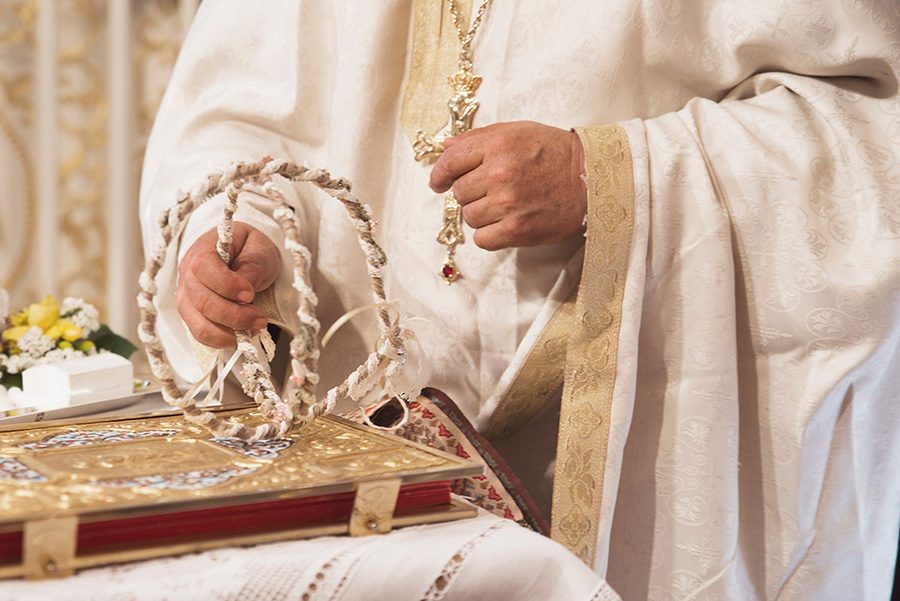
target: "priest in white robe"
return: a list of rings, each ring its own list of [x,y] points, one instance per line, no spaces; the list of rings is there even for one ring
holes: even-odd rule
[[[627,0],[553,3],[496,0],[487,5],[472,44],[472,67],[481,78],[472,132],[451,143],[436,164],[413,160],[418,130],[434,135],[444,126],[459,49],[451,3],[469,24],[479,13],[470,0],[292,1],[258,3],[206,0],[185,43],[147,149],[141,193],[145,245],[155,240],[158,215],[184,189],[231,161],[271,155],[308,163],[348,178],[380,220],[378,238],[390,257],[386,289],[402,311],[420,318],[414,326],[431,372],[428,383],[447,392],[479,428],[494,438],[508,437],[513,462],[536,474],[553,473],[552,534],[627,599],[887,599],[890,593],[900,511],[900,405],[894,396],[900,385],[900,5],[894,0],[831,0],[776,2]],[[467,225],[453,258],[463,277],[448,285],[439,273],[448,250],[434,239],[442,223],[443,190],[487,162],[515,158],[523,120],[558,141],[573,127],[578,136],[576,173],[585,172],[581,225],[554,239],[553,228],[570,219],[579,199],[543,198],[557,208],[559,220],[506,219],[501,240],[481,232],[535,198],[492,172],[481,179],[484,193],[457,185]],[[314,256],[314,278],[323,326],[370,300],[363,262],[340,206],[312,189],[285,184]],[[169,358],[187,380],[202,374],[191,337],[176,308],[177,264],[172,259],[161,274],[159,327]],[[375,330],[356,320],[328,368],[342,376],[370,349]],[[263,200],[248,192],[236,217],[283,249],[283,239]],[[221,206],[211,202],[194,215],[180,239],[180,257],[218,222]],[[288,260],[273,277],[274,301],[285,320],[293,313]],[[548,147],[526,167],[547,170]],[[546,189],[572,177],[562,168]]]

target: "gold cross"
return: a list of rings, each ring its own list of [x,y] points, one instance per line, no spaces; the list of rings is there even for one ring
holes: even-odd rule
[[[449,128],[449,137],[456,136],[471,130],[475,114],[480,106],[474,95],[482,80],[480,77],[467,70],[460,70],[448,78],[450,85],[454,88],[455,94],[447,103],[450,112],[448,125],[434,136],[429,136],[421,129],[416,132],[416,139],[413,145],[415,160],[419,161],[439,157],[444,151],[443,140],[447,137],[445,133]],[[440,272],[441,277],[449,284],[456,280],[461,275],[453,259],[456,246],[464,242],[461,207],[449,190],[445,195],[442,226],[437,236],[437,241],[448,248],[448,254]]]

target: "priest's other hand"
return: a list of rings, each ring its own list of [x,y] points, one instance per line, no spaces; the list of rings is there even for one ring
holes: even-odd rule
[[[177,309],[196,340],[211,347],[221,348],[236,345],[234,330],[260,330],[268,325],[264,311],[250,304],[257,292],[265,289],[273,283],[281,267],[281,257],[274,243],[257,229],[245,223],[234,221],[231,265],[225,266],[216,249],[217,233],[213,228],[198,238],[186,253],[179,264],[179,279],[176,293]]]
[[[450,189],[462,207],[463,219],[475,230],[474,243],[485,250],[497,250],[509,247],[532,246],[556,243],[583,232],[587,205],[586,187],[582,179],[584,155],[579,137],[575,132],[533,122],[521,121],[495,124],[473,130],[444,141],[445,150],[433,167],[430,180],[431,189],[440,194]]]

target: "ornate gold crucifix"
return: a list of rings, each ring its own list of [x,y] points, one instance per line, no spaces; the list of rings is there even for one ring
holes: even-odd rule
[[[449,123],[437,134],[430,136],[420,129],[416,131],[416,139],[413,145],[416,161],[438,158],[443,151],[443,140],[466,132],[472,129],[473,118],[480,104],[473,95],[483,80],[469,70],[460,70],[447,78],[456,93],[448,102],[450,116]],[[441,277],[449,284],[462,276],[454,260],[455,247],[465,241],[462,225],[462,214],[461,207],[454,197],[451,190],[444,195],[442,226],[437,236],[437,241],[447,247],[447,256],[440,271]]]

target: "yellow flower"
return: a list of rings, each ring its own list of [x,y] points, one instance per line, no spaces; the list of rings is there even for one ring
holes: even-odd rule
[[[15,326],[8,329],[2,332],[2,339],[15,342],[16,341],[29,331],[31,326],[25,325],[20,326]]]
[[[56,340],[60,338],[70,342],[76,340],[82,336],[82,329],[76,325],[71,320],[64,318],[60,318],[48,328],[42,334]]]
[[[49,294],[42,302],[33,304],[28,307],[28,325],[38,327],[44,332],[53,325],[60,317],[59,308],[53,296]]]
[[[42,335],[50,338],[54,340],[61,338],[63,332],[63,328],[60,323],[61,320],[57,320],[57,321],[45,330],[44,330]]]
[[[65,327],[63,333],[62,338],[67,341],[74,341],[78,339],[82,336],[83,332],[82,328],[76,325],[67,319],[61,319],[60,321],[65,323]]]
[[[24,309],[10,314],[8,317],[10,324],[14,326],[23,326],[27,325],[28,321],[27,309]]]

